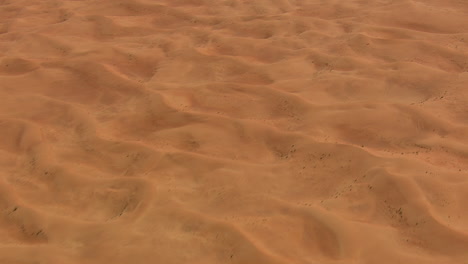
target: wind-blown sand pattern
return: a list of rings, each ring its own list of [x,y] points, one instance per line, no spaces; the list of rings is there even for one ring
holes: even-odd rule
[[[455,0],[251,0],[0,0],[0,263],[120,264],[173,263],[319,264],[430,263],[468,263],[468,23],[468,1]]]

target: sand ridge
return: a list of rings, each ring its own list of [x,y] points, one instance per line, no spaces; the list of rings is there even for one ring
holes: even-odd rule
[[[468,211],[464,210],[468,192],[468,3],[455,0],[301,0],[40,0],[0,0],[0,263],[205,263],[468,263]]]

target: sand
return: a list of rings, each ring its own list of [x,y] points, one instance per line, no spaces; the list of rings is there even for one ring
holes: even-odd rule
[[[55,0],[0,0],[0,263],[95,264],[199,263],[290,264],[468,263],[468,19],[468,2],[459,0]]]

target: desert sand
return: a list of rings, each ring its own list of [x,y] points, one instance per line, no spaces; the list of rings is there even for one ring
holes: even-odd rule
[[[162,263],[319,264],[468,263],[468,1],[458,0],[45,0],[0,0],[0,263],[5,264],[128,264]]]

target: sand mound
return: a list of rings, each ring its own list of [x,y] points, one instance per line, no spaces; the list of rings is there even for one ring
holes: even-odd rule
[[[372,1],[314,0],[210,0],[0,0],[0,263],[68,263],[72,264],[125,263],[244,263],[365,263],[468,263],[468,178],[468,2],[453,0],[376,0]]]

